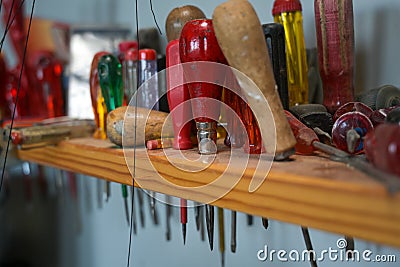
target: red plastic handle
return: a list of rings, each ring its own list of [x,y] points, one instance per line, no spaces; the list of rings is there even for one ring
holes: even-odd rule
[[[179,67],[181,63],[179,55],[179,40],[173,40],[168,45],[166,49],[166,61],[167,95],[168,103],[172,118],[174,132],[175,136],[173,146],[176,149],[191,149],[193,146],[192,142],[190,138],[192,126],[192,110],[189,102],[190,98],[188,86],[184,82],[183,70]],[[186,104],[182,104],[186,101]]]

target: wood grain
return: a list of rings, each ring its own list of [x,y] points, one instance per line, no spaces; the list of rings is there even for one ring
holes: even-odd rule
[[[313,156],[292,156],[289,162],[274,162],[271,170],[262,184],[255,193],[249,193],[248,188],[257,162],[256,158],[251,157],[242,176],[234,171],[227,178],[241,178],[230,191],[231,182],[227,181],[208,187],[206,191],[199,191],[197,187],[206,185],[216,179],[225,170],[230,157],[230,151],[222,146],[220,151],[209,167],[201,172],[188,172],[175,167],[192,168],[201,167],[203,163],[192,161],[198,159],[199,155],[195,150],[179,151],[171,149],[148,151],[142,148],[136,150],[136,166],[137,180],[143,188],[175,196],[202,202],[214,198],[213,205],[286,222],[347,235],[392,246],[400,247],[400,194],[391,197],[381,185],[371,178],[340,163],[331,161],[320,154]],[[58,145],[17,151],[20,159],[81,173],[120,183],[131,185],[132,179],[127,163],[131,165],[132,159],[125,160],[123,149],[117,148],[109,141],[84,138],[64,141]],[[157,179],[157,173],[161,174],[170,184],[163,183],[161,179]],[[239,156],[245,158],[245,154],[236,151]],[[133,150],[125,150],[128,156]],[[220,198],[221,192],[229,192]],[[184,186],[183,190],[175,185]],[[262,160],[262,164],[268,163]]]

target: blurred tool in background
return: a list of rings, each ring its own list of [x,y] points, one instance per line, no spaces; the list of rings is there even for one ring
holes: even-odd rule
[[[303,28],[302,6],[299,0],[275,0],[272,11],[272,15],[274,16],[274,21],[283,25],[286,43],[286,53],[287,75],[289,94],[289,106],[308,103],[308,80],[307,59]]]
[[[138,69],[139,75],[138,83],[140,87],[138,92],[137,99],[137,106],[157,110],[159,109],[159,96],[158,81],[157,68],[156,51],[152,49],[139,49],[139,65]]]
[[[100,58],[105,55],[111,54],[105,51],[100,51],[95,54],[92,60],[90,72],[90,77],[89,81],[90,85],[90,93],[93,112],[96,125],[96,130],[93,137],[97,139],[106,139],[107,137],[105,125],[106,125],[107,109],[101,90],[100,83],[99,84],[98,66]]]
[[[383,86],[365,91],[358,95],[357,94],[356,100],[362,102],[374,110],[383,109],[398,105],[400,105],[400,90],[398,87],[391,85],[383,85]]]
[[[280,98],[284,109],[288,109],[290,105],[289,100],[290,100],[289,95],[288,82],[286,54],[285,35],[285,30],[283,25],[279,23],[271,23],[267,24],[262,25],[271,61],[275,79]]]
[[[353,5],[352,0],[314,0],[315,16],[315,20],[319,61],[319,66],[321,78],[323,83],[324,95],[324,104],[332,115],[339,107],[348,102],[353,101],[354,97],[354,34]]]
[[[121,64],[116,57],[110,54],[107,54],[100,57],[98,64],[98,73],[101,90],[108,112],[110,112],[117,108],[122,106],[124,98],[124,93],[122,75],[122,69]],[[128,204],[128,197],[127,186],[122,184],[121,186],[122,194],[124,201],[126,219],[129,226],[130,220]],[[111,193],[110,190],[110,183],[108,180],[106,183],[106,195],[108,201]]]
[[[137,41],[126,41],[120,42],[118,46],[119,50],[118,58],[122,66],[122,76],[124,87],[124,105],[128,105],[132,97],[136,91],[138,87],[137,83],[138,77],[138,45]]]
[[[373,125],[369,118],[372,113],[372,110],[363,104],[355,102],[349,102],[341,107],[337,110],[334,116],[334,124],[332,130],[332,143],[338,148],[351,154],[363,153],[364,144],[363,139],[368,132],[373,131]]]

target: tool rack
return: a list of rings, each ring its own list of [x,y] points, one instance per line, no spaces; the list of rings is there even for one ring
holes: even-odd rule
[[[322,154],[313,156],[304,156],[294,155],[289,162],[273,162],[271,170],[262,184],[255,192],[250,193],[248,189],[258,159],[251,158],[241,179],[229,193],[218,199],[220,188],[211,186],[207,193],[211,197],[218,198],[212,205],[281,221],[346,235],[400,248],[400,193],[391,196],[382,185],[370,177],[341,163],[332,161]],[[123,149],[117,147],[107,140],[99,140],[91,138],[65,140],[57,145],[17,151],[20,159],[96,177],[114,182],[132,185],[132,176],[128,169]],[[178,151],[170,149],[168,159],[162,150],[147,151],[144,147],[135,150],[136,158],[136,175],[142,175],[146,180],[146,189],[174,196],[201,202],[207,197],[195,193],[191,194],[190,190],[181,193],[176,187],[163,185],[154,176],[153,166],[166,179],[175,184],[191,188],[208,184],[223,172],[229,160],[230,150],[222,149],[208,168],[200,172],[183,172],[170,163],[180,162],[183,156],[190,158],[198,157],[197,150]]]

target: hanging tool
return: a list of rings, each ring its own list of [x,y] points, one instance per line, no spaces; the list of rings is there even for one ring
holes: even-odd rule
[[[166,200],[165,204],[166,208],[166,240],[169,241],[171,240],[171,221],[172,211],[171,200],[171,196],[167,195],[166,196]]]
[[[296,149],[297,153],[308,155],[312,154],[314,150],[319,150],[331,156],[330,158],[335,161],[342,162],[363,172],[383,184],[389,193],[394,193],[400,190],[400,182],[398,178],[383,172],[375,168],[370,164],[361,158],[320,142],[314,131],[308,128],[298,120],[289,112],[285,111],[289,123],[297,140]]]
[[[288,82],[289,100],[289,106],[304,104],[308,102],[308,72],[306,51],[306,47],[304,37],[303,26],[302,7],[299,0],[275,0],[272,11],[275,23],[279,23],[283,25],[286,44],[287,81]]]
[[[121,64],[119,62],[117,58],[110,54],[108,54],[100,57],[98,64],[98,74],[101,90],[108,112],[112,111],[116,108],[121,107],[123,103],[124,95]],[[121,186],[122,194],[124,201],[126,219],[129,226],[130,220],[128,204],[128,195],[127,186],[122,184]],[[106,195],[108,200],[110,196],[110,183],[108,180],[106,183]]]
[[[145,222],[144,205],[144,200],[143,193],[142,189],[138,189],[137,192],[139,208],[139,214],[141,226],[143,229],[145,226]]]
[[[187,200],[181,198],[180,201],[180,219],[182,227],[183,242],[185,245],[186,241],[186,233],[187,215]]]
[[[258,87],[263,95],[255,92],[250,92],[251,88],[241,88],[255,114],[265,114],[265,105],[260,105],[260,99],[266,99],[272,112],[276,129],[276,147],[275,160],[284,160],[294,153],[294,146],[296,142],[285,116],[279,96],[276,90],[276,86],[268,53],[266,41],[260,22],[254,9],[248,1],[242,0],[232,0],[219,5],[214,11],[213,16],[213,20],[216,36],[219,44],[230,66],[238,70],[249,77]],[[258,118],[264,144],[267,148],[267,141],[272,134],[270,125],[264,120],[264,116]]]
[[[236,230],[237,232],[237,213],[236,211],[232,211],[231,214],[231,251],[232,253],[236,253],[237,240]]]
[[[225,237],[224,216],[224,212],[223,208],[218,207],[218,216],[219,234],[219,248],[221,256],[221,266],[224,267],[225,259]]]
[[[148,191],[149,203],[151,213],[153,220],[154,225],[158,225],[159,224],[157,211],[156,208],[156,193],[153,191]]]
[[[314,0],[315,19],[320,73],[323,84],[324,98],[323,103],[332,115],[339,107],[348,102],[353,101],[354,97],[354,30],[353,7],[352,0],[337,1],[329,0]]]
[[[253,224],[253,217],[254,216],[250,215],[247,214],[246,216],[247,220],[247,224],[248,226],[252,226]]]
[[[214,236],[214,206],[210,205],[205,205],[205,214],[206,222],[207,232],[209,243],[210,248],[211,252],[213,250]]]
[[[307,251],[314,251],[311,240],[309,233],[308,228],[302,226],[301,228],[304,240],[306,245]],[[312,253],[310,253],[310,263],[312,267],[317,267],[317,263],[315,257],[316,256]]]
[[[80,210],[80,207],[78,199],[78,188],[76,176],[73,172],[67,171],[63,172],[66,176],[68,183],[70,195],[71,199],[72,198],[74,209],[75,216],[75,221],[76,225],[75,225],[77,234],[78,233],[80,233],[82,229],[82,222]]]

